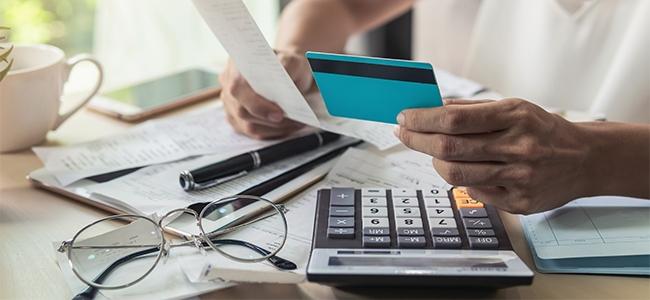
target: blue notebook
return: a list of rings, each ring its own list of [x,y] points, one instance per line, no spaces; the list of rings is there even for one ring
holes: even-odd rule
[[[619,197],[593,197],[579,199],[552,211],[521,217],[523,229],[536,265],[541,273],[579,273],[629,275],[641,275],[650,276],[650,200]]]

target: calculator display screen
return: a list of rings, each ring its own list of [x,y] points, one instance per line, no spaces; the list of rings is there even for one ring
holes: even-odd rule
[[[438,268],[479,268],[502,269],[508,269],[503,260],[496,258],[461,258],[463,259],[444,257],[445,258],[413,257],[365,257],[361,256],[355,257],[341,256],[343,257],[329,257],[329,266],[386,266],[423,269]]]

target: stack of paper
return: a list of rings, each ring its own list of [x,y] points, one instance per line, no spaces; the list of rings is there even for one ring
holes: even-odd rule
[[[522,224],[539,272],[562,273],[627,274],[632,275],[650,275],[650,200],[619,197],[594,197],[576,200],[565,206],[551,211],[522,217]]]

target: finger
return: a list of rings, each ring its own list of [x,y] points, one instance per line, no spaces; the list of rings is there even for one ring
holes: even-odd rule
[[[397,136],[404,145],[414,150],[425,153],[442,160],[451,161],[476,161],[503,162],[507,161],[508,156],[502,150],[503,146],[499,143],[501,132],[483,134],[463,135],[452,135],[432,133],[423,133],[409,130],[399,126],[396,128]]]
[[[471,100],[452,98],[445,98],[447,99],[443,99],[444,106],[445,105],[462,105],[475,104],[482,103],[493,102],[496,100],[483,99],[485,100]]]
[[[313,83],[313,79],[311,74],[311,70],[307,61],[304,57],[296,55],[291,55],[280,53],[278,55],[289,76],[296,85],[301,92],[305,92],[309,90]]]
[[[496,206],[501,208],[507,203],[500,203],[499,199],[506,199],[508,194],[507,190],[503,187],[495,186],[489,186],[485,187],[468,187],[467,190],[468,194],[474,199],[484,203]]]
[[[505,129],[512,125],[513,121],[508,112],[514,109],[512,102],[508,101],[494,101],[481,103],[462,105],[449,105],[435,108],[417,109],[409,109],[402,111],[398,117],[398,123],[408,129],[413,131],[437,133],[456,134],[465,134],[490,132]]]
[[[505,165],[499,163],[477,162],[451,162],[433,158],[433,165],[439,175],[445,179],[449,184],[457,186],[501,186],[507,184],[507,179],[502,176]]]
[[[239,77],[236,81],[231,92],[232,96],[254,116],[268,121],[274,123],[278,123],[284,121],[284,113],[278,105],[256,93],[249,84],[243,77]]]
[[[283,128],[292,129],[299,129],[305,125],[287,118],[278,123],[271,122],[254,116],[247,111],[238,101],[234,100],[230,100],[229,95],[224,95],[224,105],[227,113],[237,119],[262,125],[270,127],[279,129]]]
[[[287,136],[295,131],[282,128],[275,128],[249,122],[238,120],[228,115],[228,120],[236,132],[240,133],[253,138],[262,140],[269,139],[274,139],[283,137]]]

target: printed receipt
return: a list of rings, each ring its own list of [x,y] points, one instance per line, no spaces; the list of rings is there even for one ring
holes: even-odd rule
[[[269,145],[275,142],[261,141],[251,139],[234,132],[227,122],[223,109],[219,108],[175,118],[148,122],[124,133],[110,137],[68,147],[34,147],[34,151],[44,164],[46,169],[53,174],[62,185],[67,185],[83,178],[115,171],[173,161],[193,156],[219,152],[236,154],[261,148]]]
[[[333,117],[328,114],[320,97],[316,95],[308,101],[303,96],[277,58],[273,50],[267,42],[244,4],[241,0],[193,0],[195,6],[208,26],[229,54],[241,73],[257,93],[277,103],[285,112],[287,117],[306,124],[333,132],[361,139],[374,145],[379,149],[383,150],[399,144],[399,140],[393,136],[393,125],[381,123]]]

